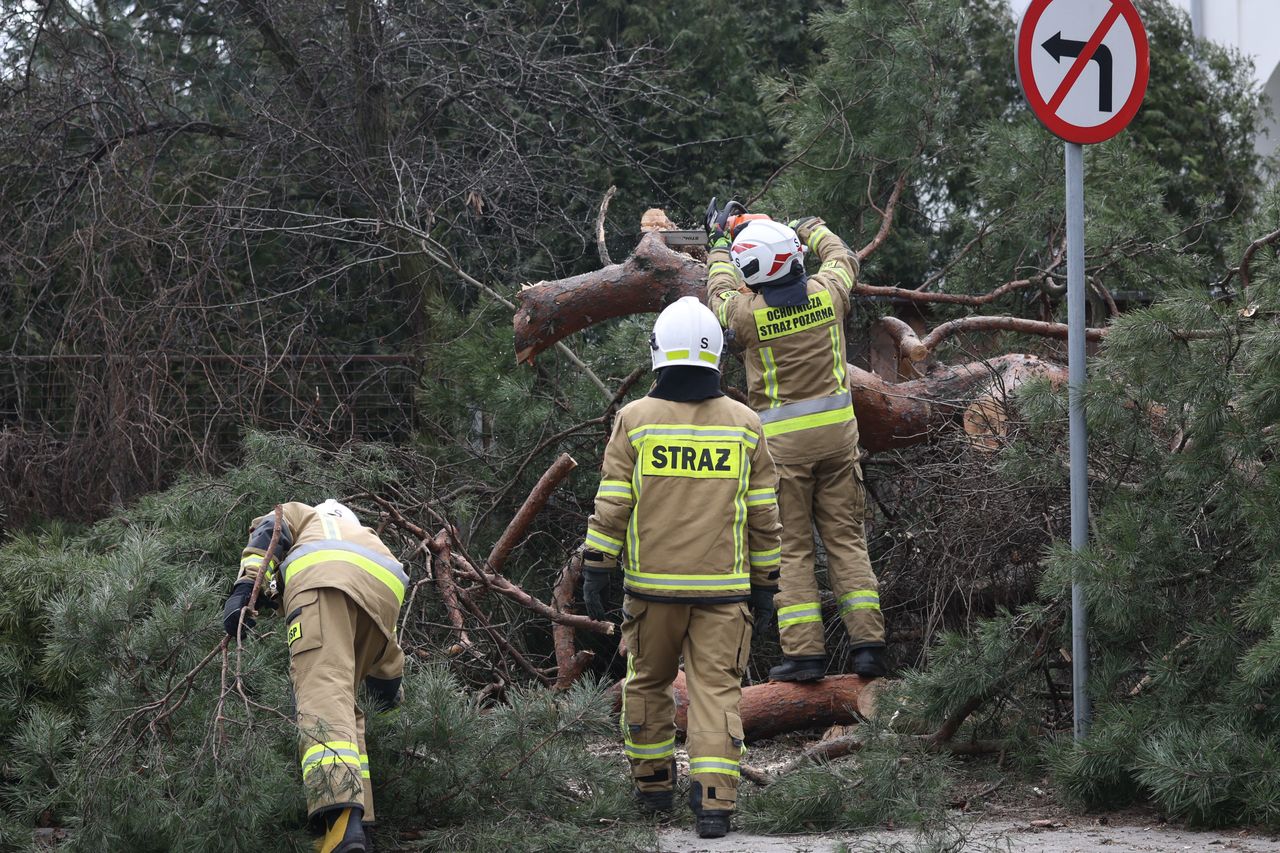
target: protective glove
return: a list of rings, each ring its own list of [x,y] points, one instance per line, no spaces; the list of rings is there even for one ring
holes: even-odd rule
[[[238,628],[240,621],[240,611],[248,604],[252,591],[254,582],[250,580],[241,580],[236,582],[231,593],[224,606],[223,623],[225,632],[232,637],[237,636]],[[252,628],[257,622],[250,613],[246,613],[244,617],[244,624],[246,628]]]
[[[815,217],[804,217],[789,222],[788,227],[792,228],[796,232],[802,243],[806,243],[810,234],[817,228],[826,223],[821,218]]]
[[[740,203],[736,201],[730,201],[722,210],[718,206],[718,199],[714,196],[708,205],[704,218],[704,222],[708,235],[708,241],[707,245],[709,250],[720,248],[728,249],[732,244],[735,230],[730,227],[730,223],[733,218],[747,213],[746,208]]]
[[[748,604],[753,616],[754,629],[758,630],[762,626],[767,626],[774,616],[775,609],[774,598],[777,588],[752,585]]]
[[[600,552],[586,549],[583,553],[583,600],[589,616],[598,621],[607,621],[607,608],[606,601],[616,560],[608,557]]]

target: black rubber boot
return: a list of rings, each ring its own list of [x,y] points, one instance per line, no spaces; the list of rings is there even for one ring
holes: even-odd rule
[[[647,791],[633,790],[634,796],[638,807],[642,812],[650,814],[663,814],[672,812],[674,802],[672,790],[659,791]]]
[[[780,681],[803,682],[820,680],[824,677],[826,668],[826,656],[815,656],[813,657],[784,657],[782,663],[770,669],[768,677],[770,681]]]
[[[348,807],[333,810],[324,814],[325,833],[317,845],[317,853],[367,853],[368,848],[362,823],[363,809],[359,807]]]
[[[725,836],[730,830],[730,820],[731,812],[726,810],[708,810],[703,807],[704,797],[702,783],[693,780],[690,784],[690,807],[695,817],[695,829],[699,838],[719,838]],[[709,793],[710,798],[714,799],[715,789],[710,787]]]
[[[887,671],[884,659],[884,649],[876,647],[865,647],[854,651],[852,669],[855,674],[865,679],[873,679],[885,676]]]
[[[730,830],[730,814],[726,812],[705,812],[696,816],[695,827],[698,838],[717,838],[724,837]]]

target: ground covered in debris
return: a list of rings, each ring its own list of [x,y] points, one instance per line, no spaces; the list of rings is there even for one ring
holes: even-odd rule
[[[1154,808],[1142,806],[1105,813],[1082,813],[1063,806],[1045,774],[1002,765],[994,756],[963,760],[954,765],[945,816],[928,829],[887,824],[858,831],[765,833],[736,828],[726,839],[698,839],[686,810],[678,805],[676,817],[658,827],[656,850],[666,853],[728,853],[732,851],[767,853],[891,852],[1040,851],[1047,853],[1118,853],[1122,851],[1238,851],[1245,853],[1280,850],[1280,836],[1256,828],[1198,829],[1169,821]],[[793,734],[752,746],[747,761],[757,769],[774,774],[790,764],[814,735]],[[760,787],[744,782],[743,810],[748,813]],[[834,766],[846,765],[857,785],[856,757],[833,761]],[[687,759],[682,750],[678,754],[682,779],[687,771]]]

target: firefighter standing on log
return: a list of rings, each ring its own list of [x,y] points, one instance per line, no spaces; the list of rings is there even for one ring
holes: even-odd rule
[[[292,501],[281,506],[281,524],[273,554],[266,553],[277,527],[274,513],[254,519],[241,562],[240,574],[224,607],[224,628],[234,638],[258,573],[266,567],[259,598],[263,605],[274,608],[281,598],[290,657],[290,676],[296,703],[301,774],[308,801],[308,815],[325,832],[317,848],[322,853],[352,853],[369,850],[364,825],[374,821],[374,812],[363,715],[356,702],[357,689],[363,681],[377,708],[390,711],[400,703],[404,657],[396,639],[396,623],[408,580],[401,565],[373,531],[361,525],[352,510],[337,501],[329,500],[315,507]],[[251,628],[255,621],[245,612],[244,625]]]
[[[777,617],[784,658],[768,675],[775,681],[809,681],[823,678],[827,664],[819,591],[815,576],[815,526],[827,552],[828,574],[840,615],[853,643],[853,673],[869,679],[884,675],[885,634],[876,578],[871,568],[864,532],[865,497],[858,455],[858,429],[847,379],[844,323],[851,310],[850,292],[860,271],[857,257],[819,218],[809,217],[787,225],[748,212],[734,201],[721,210],[714,199],[708,209],[708,304],[744,352],[750,406],[758,412],[778,470],[783,542]],[[803,260],[805,249],[818,254],[820,271],[807,277]]]
[[[651,336],[652,363],[658,377],[650,393],[619,411],[604,456],[602,476],[584,543],[584,600],[593,619],[606,619],[605,594],[620,553],[625,553],[623,634],[628,654],[620,725],[640,807],[657,812],[671,810],[676,773],[673,683],[683,656],[689,696],[687,748],[690,760],[690,803],[699,837],[721,837],[729,831],[739,782],[744,736],[738,708],[755,619],[771,619],[781,551],[775,470],[757,414],[721,393],[719,368],[723,337],[715,316],[694,297],[684,297],[662,311]]]

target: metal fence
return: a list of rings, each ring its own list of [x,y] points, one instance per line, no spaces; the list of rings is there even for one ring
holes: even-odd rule
[[[0,353],[0,507],[14,523],[24,516],[49,514],[89,516],[143,491],[161,487],[178,469],[214,468],[233,458],[245,429],[289,430],[327,447],[355,440],[401,442],[414,432],[419,363],[413,355],[324,354],[254,355],[149,352],[145,353],[16,355]]]

